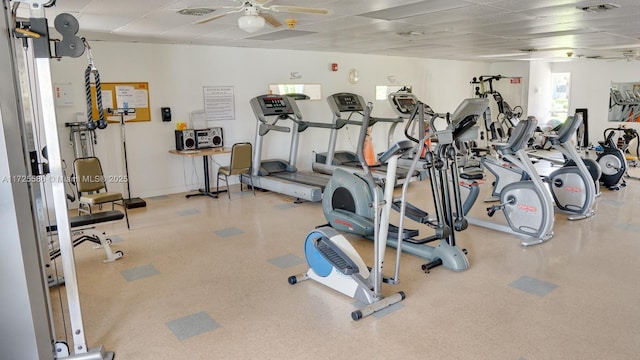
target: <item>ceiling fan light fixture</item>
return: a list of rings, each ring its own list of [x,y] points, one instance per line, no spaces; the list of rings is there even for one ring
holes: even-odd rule
[[[263,17],[256,15],[245,15],[238,18],[238,24],[239,28],[249,33],[253,33],[264,28],[265,24],[265,20]]]

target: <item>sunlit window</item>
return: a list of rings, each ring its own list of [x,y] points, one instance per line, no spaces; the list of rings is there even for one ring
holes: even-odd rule
[[[321,88],[321,84],[269,84],[269,93],[282,95],[289,94],[304,94],[309,96],[310,100],[322,100]]]
[[[564,122],[567,118],[569,114],[570,79],[570,73],[552,73],[552,95],[551,110],[549,124],[552,125],[556,125]]]
[[[383,85],[381,86],[376,86],[376,100],[387,100],[390,93],[393,93],[398,91],[404,87],[408,87],[410,86],[402,85]]]

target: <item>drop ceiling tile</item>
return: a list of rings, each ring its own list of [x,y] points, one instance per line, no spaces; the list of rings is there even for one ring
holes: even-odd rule
[[[282,30],[278,31],[260,35],[250,37],[249,39],[253,40],[272,41],[280,40],[290,38],[308,35],[315,34],[314,32],[298,30]]]
[[[161,34],[165,33],[166,29],[181,26],[199,27],[190,23],[193,20],[185,16],[178,17],[165,13],[161,13],[151,17],[138,18],[121,27],[113,30],[115,31],[127,33],[134,33],[147,34],[151,33],[156,34]]]
[[[93,0],[81,11],[88,14],[99,14],[107,16],[117,16],[122,15],[126,17],[139,16],[149,13],[160,8],[168,6],[176,1],[172,0],[146,0],[142,1],[122,0],[115,0],[103,1]]]
[[[574,35],[596,33],[597,31],[592,29],[586,28],[576,28],[576,29],[569,27],[565,29],[560,25],[556,27],[550,26],[548,27],[532,29],[525,29],[529,31],[520,33],[516,32],[509,33],[505,38],[515,38],[524,40],[528,39],[556,37],[570,35]]]
[[[79,33],[82,33],[84,29],[89,29],[95,31],[112,31],[125,25],[135,20],[134,17],[117,16],[107,15],[96,15],[88,13],[82,13],[77,17],[80,27]]]
[[[539,49],[565,47],[586,48],[604,46],[632,44],[638,44],[640,41],[633,41],[629,38],[617,36],[606,33],[591,33],[593,34],[575,35],[569,35],[532,39],[525,42],[533,48]]]
[[[416,25],[435,25],[452,23],[450,24],[459,23],[463,24],[470,19],[481,19],[485,16],[505,15],[508,11],[504,10],[499,10],[490,6],[474,5],[467,6],[433,12],[425,14],[408,17],[401,20],[403,22]]]
[[[53,10],[59,12],[59,13],[64,12],[79,12],[86,8],[90,4],[85,0],[67,0],[63,1],[57,1],[55,7],[50,9],[46,9],[45,11]]]
[[[478,31],[485,29],[488,31],[501,33],[503,26],[508,26],[511,28],[516,28],[534,23],[542,23],[546,24],[550,21],[543,21],[527,15],[526,14],[505,12],[501,11],[497,12],[494,11],[480,15],[470,15],[465,18],[457,20],[439,24],[440,27],[454,28],[461,31],[476,32],[480,32],[489,33],[484,31]]]
[[[296,28],[305,30],[318,32],[325,31],[344,31],[363,26],[387,23],[389,22],[384,22],[380,20],[361,17],[350,17],[342,16],[336,18],[318,21],[310,24],[299,24]]]
[[[584,3],[584,1],[569,0],[504,0],[500,1],[491,3],[491,5],[500,8],[513,11],[517,11],[537,9],[543,8],[563,6],[574,7],[581,3]]]
[[[344,15],[356,15],[403,6],[410,6],[419,7],[423,6],[426,1],[410,0],[378,0],[374,1],[370,0],[334,0],[325,7],[331,8],[333,12]]]
[[[431,1],[424,1],[412,4],[397,6],[392,8],[360,14],[362,16],[386,20],[392,20],[405,19],[409,17],[413,17],[418,15],[425,14],[451,9],[468,6],[472,6],[470,3],[458,0],[433,0]]]

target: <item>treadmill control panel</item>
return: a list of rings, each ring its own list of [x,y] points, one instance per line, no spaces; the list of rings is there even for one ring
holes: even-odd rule
[[[344,112],[363,111],[365,105],[363,102],[361,97],[355,94],[347,93],[338,93],[331,96],[339,112]]]
[[[294,111],[289,100],[286,96],[270,95],[272,96],[266,96],[260,97],[259,102],[262,112],[264,116],[285,115],[289,115],[294,114]]]

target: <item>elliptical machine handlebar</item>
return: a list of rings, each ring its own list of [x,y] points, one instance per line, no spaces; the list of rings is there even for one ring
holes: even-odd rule
[[[369,101],[365,107],[363,116],[362,120],[362,124],[358,139],[356,152],[359,160],[363,169],[365,177],[372,189],[376,188],[376,183],[370,168],[367,163],[365,159],[364,152],[364,145],[367,133],[367,130],[370,123],[373,104]]]

